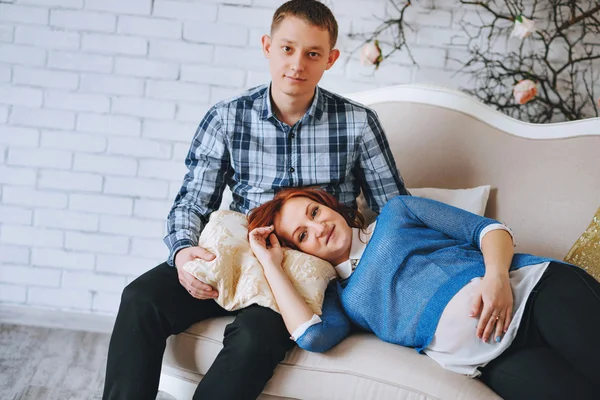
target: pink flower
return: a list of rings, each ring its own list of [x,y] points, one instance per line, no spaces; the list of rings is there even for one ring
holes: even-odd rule
[[[521,15],[516,18],[513,30],[511,36],[519,37],[521,39],[525,38],[531,34],[536,31],[535,22]]]
[[[361,54],[361,63],[364,65],[375,65],[377,68],[383,59],[379,45],[378,39],[373,42],[366,43],[362,49]]]
[[[513,92],[516,102],[521,105],[526,103],[533,99],[537,94],[537,88],[536,83],[531,80],[527,79],[521,81],[514,86]]]

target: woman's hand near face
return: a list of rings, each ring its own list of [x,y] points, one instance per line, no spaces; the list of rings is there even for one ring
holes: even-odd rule
[[[260,227],[251,231],[249,235],[249,240],[251,248],[257,258],[262,265],[268,282],[289,333],[292,334],[300,325],[312,319],[313,313],[311,309],[297,291],[282,268],[283,254],[279,241],[273,232],[274,228],[272,225],[268,227]],[[269,241],[267,245],[267,237]]]
[[[474,300],[470,316],[475,317],[479,316],[479,322],[477,326],[476,335],[485,342],[490,338],[495,341],[501,340],[502,336],[507,330],[511,322],[513,309],[513,296],[508,273],[503,274],[486,274],[483,278],[479,286],[478,292]]]
[[[268,227],[259,227],[250,232],[249,237],[249,241],[252,251],[264,268],[271,266],[281,267],[283,260],[283,251],[277,238],[273,232],[274,228],[272,225]],[[268,238],[269,243],[266,242]]]

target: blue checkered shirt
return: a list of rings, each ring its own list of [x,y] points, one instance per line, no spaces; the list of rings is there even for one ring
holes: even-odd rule
[[[188,170],[168,217],[167,226],[168,233],[164,240],[170,250],[168,263],[174,266],[174,255],[179,249],[197,245],[199,236],[211,213],[219,207],[226,184],[232,189],[233,199],[230,209],[244,213],[273,198],[278,189],[303,186],[321,187],[346,204],[356,208],[356,198],[362,189],[368,205],[376,212],[390,199],[400,194],[407,194],[404,184],[398,172],[385,135],[375,112],[369,108],[317,87],[313,101],[304,116],[291,127],[276,118],[271,105],[269,85],[263,85],[249,90],[238,97],[217,103],[207,113],[197,129],[185,162]]]

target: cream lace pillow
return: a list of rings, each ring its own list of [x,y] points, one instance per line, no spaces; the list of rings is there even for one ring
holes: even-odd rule
[[[215,259],[209,262],[199,259],[185,263],[183,268],[200,280],[218,290],[219,296],[215,301],[223,308],[230,311],[245,308],[253,303],[279,311],[261,265],[253,254],[248,241],[247,219],[244,214],[226,210],[212,212],[209,222],[201,234],[198,244],[216,255]],[[320,315],[325,291],[329,281],[335,278],[336,274],[331,264],[319,258],[295,250],[285,249],[284,254],[283,268],[293,284],[315,314]]]

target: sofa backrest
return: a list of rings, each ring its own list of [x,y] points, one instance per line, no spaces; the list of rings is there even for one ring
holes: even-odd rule
[[[485,215],[503,221],[514,231],[518,245],[516,251],[563,259],[575,241],[587,227],[600,204],[600,118],[559,124],[539,125],[527,124],[503,115],[459,92],[432,87],[409,85],[404,85],[347,96],[376,110],[385,130],[398,166],[407,187],[467,188],[490,183],[492,188]]]

